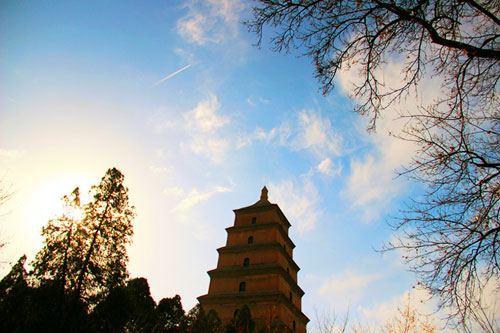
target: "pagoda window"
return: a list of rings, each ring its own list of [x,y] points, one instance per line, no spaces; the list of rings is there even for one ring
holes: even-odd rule
[[[249,258],[245,258],[243,262],[243,266],[246,267],[248,267],[250,263],[250,259]]]
[[[292,294],[290,291],[289,295],[289,299],[291,303],[292,301]]]
[[[240,282],[239,287],[239,292],[244,292],[246,289],[246,282]]]
[[[248,238],[248,244],[253,244],[254,240],[254,238],[255,237],[251,236]]]
[[[289,275],[289,268],[287,266],[287,272]]]
[[[292,326],[294,333],[296,330],[296,323],[297,322],[293,321]]]
[[[257,218],[256,217],[252,217],[252,222],[250,223],[255,224],[256,224],[257,220]]]

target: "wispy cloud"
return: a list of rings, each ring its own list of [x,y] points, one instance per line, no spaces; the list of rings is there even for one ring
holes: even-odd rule
[[[350,304],[356,303],[362,297],[363,293],[369,286],[373,282],[383,277],[379,274],[363,274],[349,270],[324,278],[324,279],[319,288],[318,293],[324,298],[331,300],[335,300],[336,304],[335,305],[341,308],[348,308]]]
[[[220,186],[215,186],[212,190],[204,192],[200,192],[198,189],[194,189],[188,194],[186,198],[181,201],[176,207],[175,210],[184,211],[194,206],[200,202],[205,201],[209,199],[213,196],[219,193],[232,192],[232,190],[228,188]]]
[[[179,123],[179,120],[174,118],[169,114],[168,109],[164,107],[161,107],[156,109],[148,119],[148,123],[151,125],[155,132],[162,133],[168,130],[178,127]]]
[[[174,187],[169,187],[164,189],[163,192],[165,194],[168,196],[176,197],[180,197],[184,195],[184,193],[185,193],[183,189],[177,186],[172,186]]]
[[[342,164],[334,165],[334,164],[331,159],[332,158],[325,158],[317,165],[316,169],[318,172],[328,176],[336,176],[341,174],[342,170]]]
[[[299,184],[290,180],[288,180],[275,184],[273,183],[269,184],[269,194],[271,202],[277,202],[291,222],[291,224],[297,226],[299,233],[307,232],[315,229],[318,218],[322,213],[319,207],[320,197],[316,188],[310,179],[305,179],[302,184]]]
[[[153,86],[156,86],[167,80],[172,77],[176,75],[190,67],[192,65],[188,65],[166,76],[155,83],[154,82]]]
[[[201,45],[208,43],[220,43],[225,41],[234,40],[238,37],[240,13],[244,10],[245,6],[241,0],[209,0],[207,1],[189,1],[186,6],[188,10],[187,14],[182,18],[177,21],[177,33],[188,41],[194,43]]]
[[[151,172],[158,174],[168,174],[172,173],[172,169],[173,168],[169,167],[154,165],[155,164],[151,165],[150,166],[149,168]]]
[[[217,96],[212,94],[205,100],[199,103],[193,110],[189,111],[184,114],[184,119],[186,120],[187,126],[190,129],[199,131],[207,133],[213,132],[217,129],[229,123],[229,118],[215,114],[220,107]]]
[[[242,134],[238,139],[237,147],[238,149],[251,144],[255,141],[264,141],[267,143],[273,142],[283,146],[289,146],[288,139],[291,134],[291,130],[287,123],[283,123],[280,127],[275,127],[269,130],[261,129],[263,128],[257,127],[252,133],[248,134]]]
[[[192,152],[206,157],[215,163],[219,163],[224,160],[226,152],[230,149],[229,141],[221,137],[217,130],[220,129],[230,122],[229,118],[216,114],[220,107],[217,97],[211,94],[206,100],[202,101],[192,110],[188,111],[184,114],[184,118],[187,130],[191,140],[188,145]]]
[[[430,296],[428,292],[421,288],[413,288],[412,290],[406,292],[401,295],[395,296],[388,300],[377,304],[372,307],[366,307],[360,306],[357,310],[362,316],[364,318],[371,319],[383,324],[393,321],[396,317],[400,318],[402,316],[401,312],[409,305],[411,310],[415,311],[417,315],[416,318],[432,324],[435,327],[444,327],[446,323],[441,316],[444,313],[436,312],[436,305],[434,301],[430,300]]]
[[[413,92],[406,98],[386,109],[377,123],[377,132],[369,134],[360,132],[360,136],[370,149],[364,156],[357,155],[351,158],[350,165],[350,172],[343,194],[351,200],[353,209],[362,213],[361,219],[365,222],[371,222],[387,212],[393,200],[405,193],[406,185],[404,179],[396,178],[396,170],[407,164],[415,153],[416,149],[413,143],[396,138],[388,133],[400,133],[404,127],[406,120],[399,118],[402,112],[418,113],[417,107],[419,100],[427,100],[432,101],[440,90],[439,83],[434,80],[428,80],[422,84],[423,90],[418,92],[418,96]],[[401,84],[401,73],[405,73],[404,68],[404,63],[390,62],[379,72],[379,78],[384,82],[386,87],[397,86]],[[339,86],[347,93],[351,92],[354,84],[359,84],[362,79],[359,75],[357,66],[344,66],[351,69],[339,72],[338,79]]]
[[[297,122],[298,126],[298,133],[292,141],[292,147],[297,150],[309,149],[321,156],[333,155],[340,155],[341,151],[342,138],[333,128],[329,119],[321,116],[321,115],[318,111],[310,110],[304,110],[299,113]]]

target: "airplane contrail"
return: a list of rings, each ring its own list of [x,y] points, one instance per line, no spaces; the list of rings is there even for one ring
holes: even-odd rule
[[[183,71],[191,66],[192,65],[188,65],[168,75],[156,82],[153,86],[157,86],[158,85],[164,81],[174,76]]]

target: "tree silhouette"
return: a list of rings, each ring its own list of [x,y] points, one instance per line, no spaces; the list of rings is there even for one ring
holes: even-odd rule
[[[500,276],[499,252],[500,242],[500,102],[499,93],[500,71],[500,6],[497,0],[407,0],[403,1],[383,0],[341,0],[337,1],[319,0],[260,0],[253,10],[254,19],[245,23],[258,35],[260,45],[266,25],[273,29],[274,50],[287,52],[296,48],[312,58],[324,95],[333,89],[338,70],[348,68],[358,69],[361,80],[351,92],[359,102],[354,111],[370,117],[369,130],[375,130],[379,116],[431,77],[438,77],[442,83],[440,96],[434,101],[417,104],[417,110],[404,110],[400,113],[407,125],[395,136],[414,143],[417,148],[413,161],[399,173],[425,185],[425,194],[413,199],[392,226],[397,230],[398,240],[388,245],[387,249],[403,249],[405,258],[420,280],[439,301],[440,306],[452,306],[461,320],[467,317],[475,298],[489,281],[496,281]],[[400,84],[388,85],[383,78],[383,70],[392,56],[404,62]]]
[[[33,263],[35,280],[39,283],[48,280],[56,280],[61,287],[61,293],[71,294],[77,302],[82,301],[89,306],[93,306],[106,296],[110,290],[124,284],[127,276],[126,266],[128,259],[126,252],[126,246],[130,241],[133,234],[131,221],[134,217],[133,208],[129,206],[128,189],[123,186],[124,176],[116,168],[108,170],[98,186],[93,186],[90,192],[94,200],[84,205],[80,205],[79,192],[76,188],[69,197],[63,198],[67,208],[60,218],[50,221],[42,230],[45,246],[37,255]]]
[[[220,333],[224,332],[222,322],[218,315],[216,311],[212,309],[207,313],[206,313],[199,303],[194,308],[190,310],[187,316],[188,328],[187,332],[194,333],[200,333],[209,332]]]
[[[150,294],[149,284],[145,278],[137,278],[127,281],[126,286],[119,286],[113,289],[104,300],[99,303],[91,313],[90,318],[92,330],[97,331],[120,331],[143,332],[152,332],[156,320],[155,307],[156,305]]]

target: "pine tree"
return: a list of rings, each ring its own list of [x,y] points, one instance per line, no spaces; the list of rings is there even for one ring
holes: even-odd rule
[[[124,175],[118,170],[114,168],[108,170],[98,186],[93,186],[90,192],[94,200],[81,206],[78,188],[71,195],[63,198],[67,209],[60,218],[52,220],[42,230],[42,234],[45,238],[45,246],[37,255],[33,263],[35,283],[42,284],[50,280],[57,281],[63,293],[73,295],[75,303],[82,302],[91,307],[108,294],[111,289],[124,284],[128,274],[126,268],[128,260],[126,252],[126,245],[130,243],[133,232],[131,223],[135,215],[132,208],[129,204],[128,189],[123,185]]]

